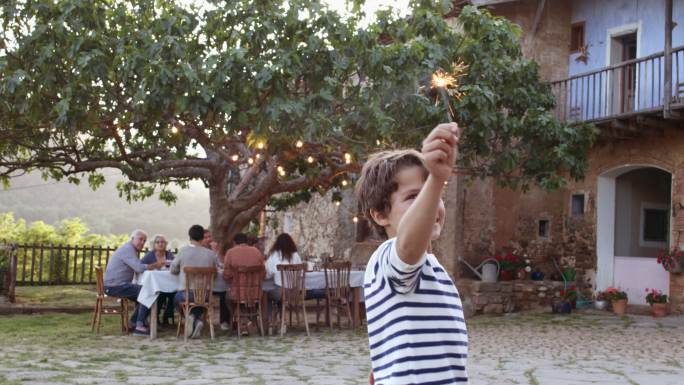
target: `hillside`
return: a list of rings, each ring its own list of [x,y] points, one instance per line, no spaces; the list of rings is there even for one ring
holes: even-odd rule
[[[209,200],[208,191],[201,182],[194,182],[189,190],[177,190],[179,198],[175,205],[169,206],[155,198],[151,198],[145,201],[129,203],[119,197],[116,188],[116,182],[123,179],[114,170],[106,170],[107,182],[96,191],[91,190],[87,184],[78,186],[65,182],[44,181],[37,172],[13,179],[11,187],[7,190],[0,190],[0,212],[13,212],[16,218],[23,218],[28,222],[39,220],[52,224],[65,218],[80,217],[89,227],[91,232],[105,234],[112,233],[116,234],[127,233],[136,228],[142,228],[150,234],[161,233],[184,244],[187,238],[187,230],[190,225],[197,223],[207,226],[209,222]]]

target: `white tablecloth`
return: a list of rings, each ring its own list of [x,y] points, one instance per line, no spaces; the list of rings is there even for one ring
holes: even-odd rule
[[[324,271],[315,271],[311,272],[306,272],[305,281],[305,287],[307,290],[316,289],[326,289],[326,284],[325,275]],[[365,271],[352,270],[350,273],[350,287],[362,287]],[[282,286],[280,274],[275,274],[274,279],[275,285]]]
[[[150,270],[142,273],[138,278],[138,284],[142,286],[141,290],[138,297],[138,302],[149,308],[153,305],[157,298],[159,293],[163,292],[168,293],[172,293],[183,289],[183,285],[180,279],[179,275],[173,274],[167,270]],[[222,271],[218,271],[214,284],[214,292],[226,292],[226,285],[222,275]]]
[[[142,273],[138,278],[138,282],[142,287],[138,296],[138,302],[149,308],[153,305],[156,300],[159,293],[162,292],[172,293],[182,289],[182,285],[178,275],[171,274],[169,271],[164,271],[150,270]]]
[[[172,274],[167,270],[152,270],[143,272],[138,278],[138,282],[142,287],[138,297],[138,302],[149,308],[152,306],[161,292],[172,293],[183,289],[183,286],[178,275]],[[325,289],[326,285],[325,280],[325,276],[323,271],[306,272],[305,284],[306,290],[317,289]],[[354,271],[350,271],[350,287],[363,287],[364,271]],[[218,271],[214,284],[214,292],[224,292],[227,290],[225,281],[222,276],[222,271]],[[262,289],[267,290],[273,287],[273,281],[267,280],[262,285]],[[276,274],[275,284],[280,285],[280,277]]]

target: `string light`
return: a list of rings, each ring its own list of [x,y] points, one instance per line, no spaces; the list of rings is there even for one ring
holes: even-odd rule
[[[252,165],[254,162],[255,161],[251,158],[248,159],[248,164]]]
[[[301,140],[297,140],[296,144],[294,145],[298,148],[302,148],[303,146],[303,142]]]
[[[265,144],[262,142],[258,142],[257,144],[257,148],[260,150],[261,150],[264,148]]]
[[[333,202],[335,203],[335,205],[339,207],[341,204],[341,203],[342,202],[338,201]]]
[[[235,155],[232,155],[231,159],[233,160],[231,161],[238,161],[239,157],[237,154],[233,154]]]
[[[171,131],[173,134],[177,134],[178,132],[178,128],[175,126],[174,125],[171,129]]]
[[[352,219],[352,220],[354,223],[358,223],[359,220],[357,216],[354,216]]]
[[[257,153],[255,156],[256,159],[260,159],[260,157],[261,155]]]
[[[348,185],[348,181],[345,179],[346,180],[342,180],[341,184],[346,187]]]
[[[279,174],[279,175],[284,176],[286,175],[286,173],[283,167],[278,165],[277,170]]]
[[[352,158],[351,154],[347,153],[344,154],[345,162],[346,164],[350,164],[352,160]]]
[[[314,162],[314,158],[311,156],[310,155],[307,159],[308,164],[309,163],[313,163]]]

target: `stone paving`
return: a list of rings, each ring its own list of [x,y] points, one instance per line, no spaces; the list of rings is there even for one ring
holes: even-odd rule
[[[240,340],[220,333],[214,343],[207,339],[192,340],[185,344],[169,333],[154,341],[138,337],[117,335],[113,328],[100,338],[82,331],[87,321],[85,316],[78,316],[78,325],[46,338],[38,332],[4,334],[0,329],[0,384],[172,384],[191,385],[214,384],[365,384],[369,367],[366,335],[362,328],[355,331],[313,331],[310,338],[296,331],[283,337],[245,337]],[[470,348],[469,371],[472,385],[491,384],[618,384],[667,385],[684,384],[684,317],[670,317],[657,320],[647,316],[631,316],[620,318],[604,313],[589,312],[565,317],[531,313],[496,317],[476,317],[469,321]],[[16,317],[12,325],[26,318]]]

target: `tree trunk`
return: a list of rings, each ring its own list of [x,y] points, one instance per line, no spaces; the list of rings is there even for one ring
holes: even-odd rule
[[[257,218],[269,201],[270,195],[268,191],[249,191],[249,194],[259,194],[261,197],[257,203],[247,208],[238,207],[228,198],[229,194],[227,187],[229,185],[228,176],[228,172],[224,170],[219,172],[214,173],[212,179],[209,183],[210,205],[210,227],[214,240],[219,243],[221,253],[225,253],[228,248],[232,246],[232,242],[235,235],[244,230],[251,220]]]

